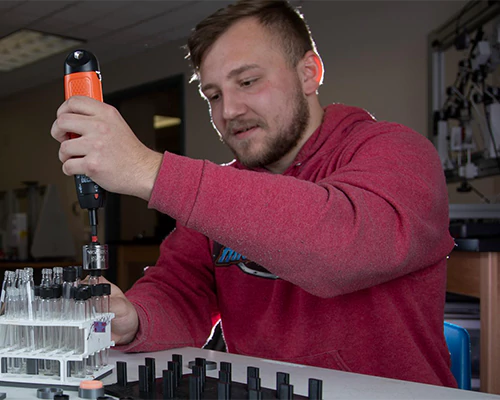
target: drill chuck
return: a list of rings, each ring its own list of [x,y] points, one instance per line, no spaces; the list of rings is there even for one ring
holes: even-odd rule
[[[91,243],[83,246],[83,269],[91,271],[103,271],[108,269],[109,260],[108,251],[108,246],[104,244]]]

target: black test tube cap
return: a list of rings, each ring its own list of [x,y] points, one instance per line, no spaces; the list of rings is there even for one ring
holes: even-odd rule
[[[102,284],[98,284],[101,286],[103,291],[103,295],[105,295],[109,296],[111,293],[111,285],[107,283],[100,283]]]
[[[116,363],[117,379],[117,383],[118,385],[123,387],[127,386],[127,363],[122,361],[117,361]]]
[[[175,392],[174,381],[174,371],[170,370],[163,370],[162,373],[162,385],[163,399],[173,399],[174,397]]]
[[[76,267],[72,266],[68,266],[63,268],[63,281],[68,282],[75,282],[77,278],[77,271]]]
[[[322,384],[322,380],[311,378],[310,378],[308,382],[308,399],[311,400],[322,400],[323,393]]]

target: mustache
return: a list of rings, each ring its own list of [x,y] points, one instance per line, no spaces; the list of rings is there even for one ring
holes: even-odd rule
[[[239,120],[233,120],[229,121],[226,127],[225,134],[228,135],[234,134],[237,132],[247,130],[254,127],[266,128],[267,125],[262,121],[257,119],[242,120],[238,119]]]

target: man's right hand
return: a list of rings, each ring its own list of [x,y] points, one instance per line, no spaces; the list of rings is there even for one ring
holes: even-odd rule
[[[92,98],[83,96],[74,96],[62,103],[57,112],[57,118],[52,125],[51,133],[54,138],[61,143],[58,156],[63,164],[63,172],[68,175],[85,174],[104,189],[116,193],[132,195],[149,201],[154,184],[163,159],[163,155],[146,147],[135,135],[123,118],[115,108]],[[70,140],[69,132],[80,136]]]
[[[139,327],[139,322],[136,310],[132,303],[128,300],[122,291],[115,285],[108,281],[104,278],[100,276],[99,283],[108,283],[111,285],[110,308],[110,312],[114,313],[116,317],[112,320],[111,327],[111,338],[115,343],[117,345],[122,345],[130,343],[134,339]]]

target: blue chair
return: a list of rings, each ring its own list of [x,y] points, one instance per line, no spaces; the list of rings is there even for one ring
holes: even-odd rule
[[[457,325],[444,321],[444,334],[451,357],[451,371],[455,378],[460,389],[471,390],[471,360],[470,337],[466,329]]]

